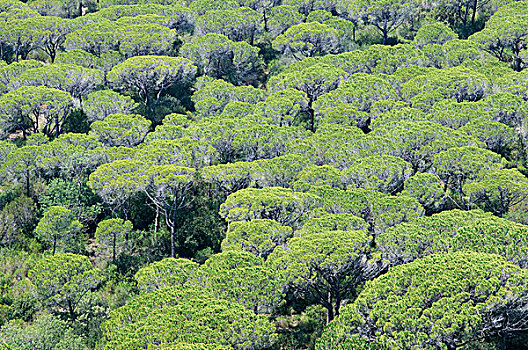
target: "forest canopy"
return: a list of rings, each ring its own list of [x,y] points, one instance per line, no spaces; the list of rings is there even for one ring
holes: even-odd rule
[[[527,0],[443,0],[435,2],[399,0],[0,0],[0,349],[42,350],[135,349],[160,350],[443,349],[528,349],[528,21]]]

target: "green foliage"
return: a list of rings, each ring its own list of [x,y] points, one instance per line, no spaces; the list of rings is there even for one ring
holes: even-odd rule
[[[388,196],[375,199],[372,205],[371,213],[373,222],[374,232],[377,234],[383,232],[390,227],[418,218],[424,215],[425,213],[424,209],[416,199],[412,197],[404,195],[398,196]]]
[[[286,31],[275,39],[272,44],[274,49],[291,54],[295,59],[300,60],[306,57],[320,56],[331,53],[337,53],[338,41],[338,32],[334,29],[318,22],[301,23],[290,27]]]
[[[309,101],[306,93],[292,88],[288,88],[273,93],[268,96],[265,101],[259,102],[256,109],[256,113],[260,114],[263,118],[269,118],[273,124],[280,126],[286,125],[291,126],[299,123],[299,118],[301,117],[301,113],[308,109]]]
[[[178,258],[167,258],[160,261],[152,263],[138,270],[138,272],[134,276],[138,283],[138,287],[142,293],[147,293],[168,287],[174,287],[183,286],[191,279],[198,269],[199,265],[191,260]]]
[[[524,41],[526,34],[526,24],[528,20],[526,13],[527,8],[525,3],[512,3],[501,8],[488,20],[484,29],[480,32],[473,35],[470,39],[480,44],[484,49],[502,61],[509,62],[514,70],[519,71],[525,67],[525,63],[522,57],[522,51],[526,49],[526,45]]]
[[[103,120],[108,116],[114,114],[129,114],[137,108],[137,104],[130,97],[121,95],[111,90],[100,90],[88,94],[84,101],[83,111],[86,115],[89,122],[92,122],[98,120]]]
[[[218,10],[209,10],[196,19],[195,30],[194,34],[198,36],[202,36],[208,33],[214,33],[224,35],[231,40],[237,42],[246,40],[249,44],[253,44],[256,35],[263,30],[262,25],[262,16],[252,9],[247,7],[239,7],[234,9]]]
[[[417,199],[428,213],[433,213],[445,209],[447,198],[440,180],[436,175],[428,173],[418,173],[405,180],[404,189],[403,193]]]
[[[102,279],[99,269],[94,269],[89,259],[84,256],[68,253],[63,254],[59,254],[41,259],[28,273],[28,277],[32,284],[39,299],[44,305],[48,306],[53,310],[61,312],[67,312],[70,318],[75,319],[76,315],[75,312],[77,307],[87,292],[98,286]]]
[[[288,243],[287,247],[277,247],[269,258],[270,264],[282,274],[289,288],[291,288],[297,297],[308,296],[327,309],[327,323],[339,314],[341,303],[348,299],[353,298],[360,285],[368,276],[366,259],[370,249],[368,236],[365,231],[334,231],[326,229],[321,231],[303,231],[299,237],[292,238]]]
[[[36,236],[43,241],[52,246],[52,254],[54,255],[57,249],[66,250],[69,244],[77,239],[77,236],[82,227],[79,221],[73,219],[71,210],[60,206],[51,206],[45,213],[35,229]]]
[[[42,211],[46,211],[53,206],[62,206],[72,211],[71,216],[77,219],[83,225],[88,226],[96,221],[97,217],[101,211],[101,206],[98,199],[86,184],[86,177],[82,176],[72,180],[65,180],[59,177],[52,180],[43,188],[39,194],[38,202]]]
[[[276,6],[271,9],[268,14],[269,18],[267,21],[267,28],[268,30],[274,38],[284,33],[286,30],[294,25],[300,24],[303,20],[303,16],[292,6],[284,5]]]
[[[404,264],[434,253],[445,253],[466,250],[500,255],[523,268],[526,264],[523,251],[527,249],[524,235],[528,227],[503,219],[497,218],[479,211],[462,212],[454,210],[444,212],[428,217],[424,217],[410,222],[395,226],[380,234],[377,238],[377,247],[390,265]]]
[[[306,221],[302,228],[302,232],[310,232],[315,233],[318,231],[323,231],[327,230],[334,231],[349,231],[368,230],[369,226],[365,220],[352,214],[346,213],[340,213],[338,214],[324,214],[318,217],[312,218]]]
[[[37,208],[35,202],[30,198],[24,196],[20,196],[8,203],[0,212],[0,245],[5,246],[19,246],[24,245],[26,237],[30,236],[31,231],[33,230],[37,222]]]
[[[456,33],[443,23],[424,24],[417,32],[414,38],[414,42],[417,47],[422,48],[428,45],[437,44],[442,45],[449,41],[457,38]]]
[[[293,237],[293,230],[289,227],[280,225],[278,222],[267,219],[255,219],[247,222],[236,221],[231,223],[225,238],[222,242],[222,251],[226,252],[231,251],[246,251],[251,253],[258,257],[267,258],[276,247],[285,245],[289,238]]]
[[[358,13],[365,18],[367,23],[373,26],[379,31],[383,38],[383,44],[388,44],[388,35],[395,31],[398,27],[407,21],[409,21],[417,11],[418,7],[416,3],[412,1],[397,1],[393,0],[373,1],[364,1],[356,0],[349,3],[348,11],[354,13]]]
[[[375,156],[363,158],[355,162],[347,169],[342,172],[343,181],[348,187],[355,188],[362,188],[390,194],[394,194],[402,190],[404,181],[412,175],[412,165],[399,158],[385,155],[386,156]]]
[[[487,149],[502,155],[507,155],[515,140],[515,134],[513,129],[501,123],[480,118],[476,118],[459,129],[465,132],[469,135],[473,135],[486,144]]]
[[[245,251],[228,251],[211,256],[198,270],[190,283],[201,287],[210,290],[212,295],[218,298],[235,302],[242,305],[258,314],[271,314],[281,301],[281,290],[278,277],[265,263],[263,259]]]
[[[56,63],[51,65],[42,66],[24,71],[17,79],[11,82],[10,87],[14,89],[25,86],[45,86],[67,92],[75,99],[80,101],[84,97],[97,88],[103,83],[103,75],[101,71],[97,69],[90,69],[70,64],[62,64]]]
[[[112,312],[110,319],[103,324],[103,328],[106,340],[105,349],[140,349],[152,345],[175,346],[179,343],[208,344],[215,347],[232,347],[236,349],[263,349],[273,344],[276,338],[273,325],[269,322],[265,316],[257,315],[235,302],[215,298],[208,291],[201,288],[189,286],[184,288],[172,287],[141,295],[124,306]]]
[[[136,146],[142,142],[150,128],[152,122],[139,115],[111,114],[101,121],[95,121],[91,126],[92,131],[104,145],[112,147],[131,147]]]
[[[516,169],[504,169],[488,173],[483,177],[481,181],[472,182],[464,186],[464,190],[468,196],[471,202],[476,202],[484,208],[492,212],[497,216],[501,217],[508,212],[509,208],[525,200],[528,196],[528,179]]]
[[[430,254],[494,253],[525,269],[527,209],[528,84],[526,35],[527,5],[523,1],[447,0],[426,3],[407,0],[0,0],[0,322],[7,327],[0,339],[13,342],[10,348],[89,349],[313,349],[326,323],[354,305],[359,293],[371,293],[365,282],[383,274],[385,279],[400,268],[399,282],[384,290],[391,302],[371,312],[380,299],[362,303],[360,324],[347,323],[347,342],[324,343],[333,337],[331,325],[318,347],[341,349],[455,349],[522,348],[526,342],[525,306],[499,285],[508,280],[500,261],[477,283],[465,289],[475,301],[472,305],[464,294],[448,295],[458,282],[428,274]],[[460,269],[453,258],[444,274]],[[414,294],[411,289],[424,281],[430,284]],[[70,276],[71,283],[50,274]],[[416,304],[404,303],[409,292]],[[59,253],[86,254],[87,258]]]
[[[259,77],[262,72],[261,62],[258,56],[258,49],[244,42],[234,42],[230,40],[225,36],[220,34],[209,33],[190,42],[183,45],[180,50],[180,55],[191,60],[198,69],[199,74],[210,76],[216,79],[223,78],[237,85],[245,85],[255,82]]]
[[[248,221],[256,219],[267,219],[274,220],[284,226],[297,227],[304,217],[312,210],[319,206],[321,199],[317,196],[307,193],[295,192],[291,190],[278,187],[269,187],[264,189],[242,189],[228,196],[226,200],[220,207],[220,214],[229,223],[236,221]]]
[[[75,334],[73,330],[68,323],[55,316],[49,315],[43,315],[37,319],[34,323],[26,327],[21,322],[13,321],[3,326],[0,330],[0,334],[6,349],[35,350],[65,350],[69,349],[74,350],[86,350],[87,347],[83,338]]]
[[[0,97],[0,124],[2,133],[0,137],[3,138],[14,132],[21,131],[24,137],[33,133],[43,132],[47,135],[59,136],[72,108],[72,100],[68,93],[56,89],[43,86],[23,86],[15,90],[11,91]]]
[[[112,260],[115,261],[117,256],[127,247],[130,232],[132,231],[133,227],[132,222],[119,219],[108,219],[99,222],[95,234],[95,238],[103,255],[109,251],[111,252]]]
[[[190,83],[196,74],[196,68],[189,60],[179,57],[157,56],[130,57],[124,62],[117,65],[109,72],[107,78],[110,83],[115,89],[125,91],[132,91],[146,107],[153,111],[159,103],[161,96],[176,84],[180,86],[184,87]]]
[[[433,255],[407,264],[392,268],[388,273],[368,283],[355,302],[344,307],[340,316],[326,328],[317,345],[317,349],[345,348],[350,349],[364,349],[365,347],[402,349],[415,347],[424,349],[453,348],[463,344],[481,342],[487,337],[497,335],[498,329],[507,329],[514,334],[515,325],[526,322],[523,310],[525,306],[526,280],[523,270],[507,262],[499,256],[479,253],[461,252],[457,253]]]

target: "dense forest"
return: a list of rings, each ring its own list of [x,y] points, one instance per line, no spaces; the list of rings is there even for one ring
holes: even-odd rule
[[[528,1],[487,0],[0,0],[0,350],[294,350],[403,349],[528,350]]]

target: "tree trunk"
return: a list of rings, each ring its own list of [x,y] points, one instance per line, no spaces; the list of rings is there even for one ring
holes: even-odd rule
[[[113,259],[112,259],[114,264],[115,264],[116,258],[116,233],[114,233],[113,236]]]
[[[74,320],[75,318],[74,309],[72,304],[70,300],[68,300],[68,309],[71,319]]]
[[[387,21],[385,20],[383,24],[383,31],[382,29],[383,35],[383,45],[386,45],[388,40],[388,34]]]
[[[30,197],[30,173],[29,169],[26,169],[26,197]]]
[[[332,297],[330,292],[328,292],[328,303],[329,307],[327,307],[327,315],[326,324],[329,324],[334,318],[335,317],[332,302]]]
[[[476,17],[477,8],[478,0],[474,0],[473,7],[473,11],[471,20],[471,24],[474,25]]]
[[[315,113],[312,106],[313,102],[311,98],[308,105],[308,112],[310,119],[310,130],[311,132],[315,132],[315,117],[314,115]]]
[[[156,211],[155,222],[154,230],[155,238],[156,238],[159,228],[159,221],[160,211],[158,207],[156,207]]]
[[[174,258],[175,258],[175,229],[174,225],[171,225],[170,229],[171,233],[171,257]]]
[[[267,33],[268,29],[268,22],[266,12],[266,8],[264,8],[263,13],[264,29]]]

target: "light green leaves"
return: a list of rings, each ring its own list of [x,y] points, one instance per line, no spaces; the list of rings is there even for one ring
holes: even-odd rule
[[[98,285],[102,279],[99,270],[94,269],[88,257],[67,253],[44,258],[29,271],[28,276],[34,287],[38,297],[42,300],[43,303],[59,311],[68,312],[70,317],[75,318],[75,311],[79,303],[85,294]]]
[[[52,254],[55,254],[58,245],[60,249],[64,249],[70,241],[75,239],[77,235],[82,228],[82,226],[79,221],[73,219],[72,213],[69,209],[59,206],[52,206],[45,212],[43,217],[39,222],[35,230],[37,237],[49,244],[52,248]]]
[[[527,286],[525,272],[498,256],[478,253],[461,252],[450,254],[437,254],[400,266],[392,268],[388,273],[368,283],[355,302],[344,307],[340,316],[328,326],[318,344],[316,349],[334,349],[340,347],[351,349],[363,349],[369,344],[375,348],[407,349],[411,348],[435,349],[441,346],[447,348],[483,340],[477,335],[494,336],[501,329],[509,329],[519,322],[526,322],[526,316],[521,310],[526,307],[526,298]],[[505,317],[506,314],[516,315],[511,318]]]

